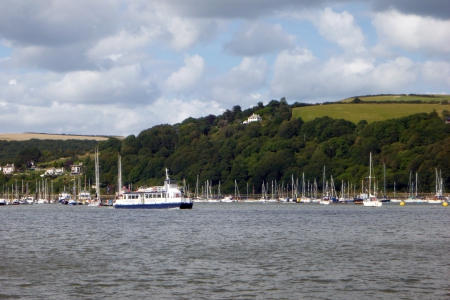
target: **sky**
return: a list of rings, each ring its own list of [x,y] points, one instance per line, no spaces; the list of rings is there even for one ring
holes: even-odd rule
[[[243,109],[285,97],[288,103],[300,102],[315,103],[340,100],[352,96],[393,93],[450,94],[450,6],[446,0],[362,0],[358,1],[292,0],[79,0],[75,1],[57,0],[26,1],[20,0],[1,0],[0,5],[0,133],[32,132],[78,134],[131,135],[159,124],[176,124],[189,117],[197,118],[211,114],[218,115],[238,104]]]

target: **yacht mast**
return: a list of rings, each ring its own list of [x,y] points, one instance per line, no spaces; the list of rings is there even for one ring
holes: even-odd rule
[[[100,192],[99,174],[99,157],[98,148],[96,148],[95,153],[95,172],[96,188],[97,200],[101,201]]]
[[[121,160],[121,156],[122,155],[118,154],[118,197],[121,194],[122,190],[122,173]]]

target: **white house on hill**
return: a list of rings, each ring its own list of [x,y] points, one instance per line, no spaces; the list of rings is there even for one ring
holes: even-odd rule
[[[255,114],[253,114],[246,120],[248,121],[244,121],[243,124],[245,124],[253,122],[261,122],[262,120],[262,119],[259,115]]]
[[[6,174],[11,174],[15,172],[15,169],[14,164],[8,164],[4,167],[3,168],[3,173]]]
[[[53,168],[55,167],[48,169],[46,170],[44,175],[50,175],[50,176],[54,175],[58,176],[63,174],[64,173],[64,169],[63,167],[61,168]]]
[[[80,165],[71,165],[71,171],[70,175],[80,175],[82,172],[82,166],[83,168],[82,164],[78,164]]]

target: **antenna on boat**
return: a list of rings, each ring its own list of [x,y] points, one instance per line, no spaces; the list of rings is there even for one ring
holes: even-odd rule
[[[167,168],[165,169],[166,173],[166,180],[170,180],[168,173],[169,169]]]

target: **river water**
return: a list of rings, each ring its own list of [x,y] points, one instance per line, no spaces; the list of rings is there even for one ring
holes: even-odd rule
[[[0,298],[65,299],[346,299],[450,299],[450,235],[449,224],[450,208],[439,205],[411,205],[385,204],[380,208],[369,208],[354,204],[342,205],[235,203],[195,203],[193,210],[116,210],[104,207],[49,205],[17,206],[0,207]]]

